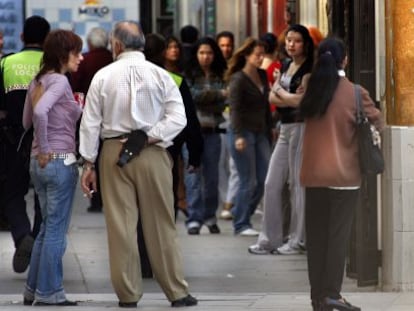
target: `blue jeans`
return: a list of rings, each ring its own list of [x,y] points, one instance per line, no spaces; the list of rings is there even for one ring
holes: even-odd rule
[[[51,160],[44,168],[40,168],[36,159],[32,158],[30,165],[30,171],[34,186],[39,198],[43,222],[33,247],[27,281],[24,294],[26,299],[49,303],[58,303],[66,300],[66,297],[63,286],[63,269],[62,260],[66,247],[66,236],[70,221],[72,209],[72,205],[78,177],[78,169],[76,164],[69,165],[65,165],[63,159],[59,159]]]
[[[200,169],[192,173],[185,173],[185,179],[187,206],[188,218],[186,223],[197,222],[200,226],[204,223],[211,225],[217,222],[216,213],[218,206],[218,169],[221,146],[220,134],[204,134],[204,147],[202,156]],[[188,161],[188,155],[185,150],[183,153],[184,162]]]
[[[233,220],[234,232],[237,234],[244,230],[252,227],[250,220],[251,215],[253,214],[263,195],[264,191],[264,184],[267,172],[270,154],[270,144],[266,135],[245,130],[239,135],[246,139],[247,145],[246,149],[238,152],[235,148],[235,142],[236,136],[232,130],[228,128],[228,140],[229,148],[237,169],[239,177],[239,187],[237,192],[235,204],[233,208]]]

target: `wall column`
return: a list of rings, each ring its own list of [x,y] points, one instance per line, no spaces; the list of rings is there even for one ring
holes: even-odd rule
[[[386,170],[382,179],[382,268],[383,290],[396,291],[409,291],[414,290],[414,267],[413,263],[414,255],[414,68],[414,41],[412,37],[414,30],[414,5],[412,0],[386,0],[384,14],[385,18],[386,52],[385,63],[386,67],[385,92],[382,102],[385,106],[383,110],[387,121],[387,126],[384,132],[384,141],[383,148],[386,161]]]

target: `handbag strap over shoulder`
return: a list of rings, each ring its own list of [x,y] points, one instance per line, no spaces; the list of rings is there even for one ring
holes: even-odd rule
[[[356,84],[354,84],[354,88],[356,104],[356,115],[358,125],[361,122],[366,119],[366,117],[363,109],[362,106],[361,92],[360,85]]]

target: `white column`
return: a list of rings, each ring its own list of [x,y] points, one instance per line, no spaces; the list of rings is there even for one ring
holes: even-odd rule
[[[306,25],[310,25],[317,26],[318,24],[318,0],[300,0],[299,11],[299,15],[298,19],[299,23]]]
[[[383,149],[386,162],[386,168],[382,183],[382,201],[383,205],[382,212],[382,288],[386,291],[410,291],[414,290],[414,266],[413,262],[414,258],[414,150],[413,146],[414,138],[414,127],[395,126],[391,126],[386,128],[383,135],[384,139],[384,144]]]

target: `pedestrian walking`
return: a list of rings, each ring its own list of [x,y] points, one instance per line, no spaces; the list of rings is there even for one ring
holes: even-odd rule
[[[222,114],[225,107],[225,101],[227,96],[227,92],[224,80],[224,73],[226,69],[226,62],[215,40],[209,37],[203,37],[196,42],[189,63],[185,70],[185,76],[191,92],[200,124],[204,142],[204,146],[201,161],[200,169],[186,172],[185,180],[188,218],[186,222],[188,234],[195,235],[199,235],[202,225],[206,225],[210,233],[215,234],[220,233],[216,214],[218,207],[218,166],[221,148],[220,132],[222,132],[218,125],[224,121]],[[188,162],[188,156],[184,153],[184,162]]]
[[[24,293],[24,305],[52,306],[75,306],[77,302],[67,300],[63,285],[63,257],[66,247],[66,236],[70,222],[72,210],[72,205],[78,178],[78,167],[76,157],[76,145],[75,141],[76,125],[81,113],[81,109],[75,100],[66,73],[76,71],[83,58],[81,54],[82,46],[82,39],[72,32],[65,30],[55,30],[50,33],[44,42],[44,52],[41,69],[29,86],[24,108],[23,121],[23,126],[27,129],[33,126],[34,132],[30,165],[30,171],[35,190],[39,197],[42,216],[42,225],[34,243],[27,280]]]
[[[235,205],[232,211],[234,233],[241,236],[255,236],[259,234],[252,226],[250,219],[263,195],[265,178],[267,171],[270,153],[271,119],[268,97],[270,90],[265,71],[260,68],[265,54],[265,42],[252,38],[247,38],[235,52],[229,63],[229,68],[226,74],[226,79],[229,83],[230,124],[228,130],[228,147],[235,163],[239,178],[239,184],[236,196]]]
[[[85,160],[81,182],[83,192],[90,196],[91,191],[96,189],[95,161],[97,156],[99,138],[104,139],[99,164],[101,171],[101,187],[107,228],[111,276],[112,283],[119,300],[119,307],[136,307],[143,293],[137,238],[137,224],[140,216],[149,258],[154,275],[168,299],[173,307],[191,306],[197,304],[197,300],[188,293],[188,285],[183,276],[182,260],[177,241],[174,213],[171,169],[173,164],[165,148],[171,145],[172,140],[186,125],[185,110],[177,85],[167,71],[145,60],[144,53],[145,38],[139,23],[124,21],[116,24],[113,30],[111,41],[115,61],[96,73],[89,88],[80,128],[80,153]]]

